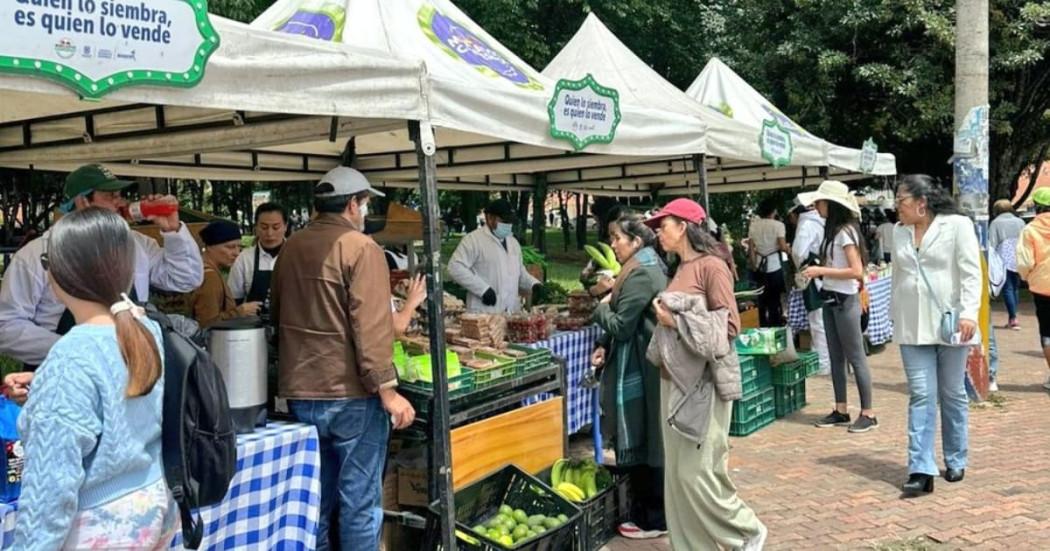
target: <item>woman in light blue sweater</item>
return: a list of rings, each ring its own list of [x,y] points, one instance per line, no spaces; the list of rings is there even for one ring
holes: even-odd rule
[[[161,460],[161,423],[163,388],[162,344],[159,327],[123,294],[132,284],[133,247],[128,223],[114,213],[91,207],[63,217],[50,232],[47,251],[40,257],[56,295],[75,317],[77,325],[54,346],[31,382],[29,397],[18,424],[26,455],[16,526],[15,548],[28,550],[77,549],[167,549],[178,526],[178,511],[165,485]]]

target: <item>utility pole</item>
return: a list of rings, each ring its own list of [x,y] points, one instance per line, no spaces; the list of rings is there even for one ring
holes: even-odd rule
[[[987,238],[989,218],[989,102],[988,89],[989,67],[989,0],[956,0],[955,114],[954,154],[952,158],[955,191],[961,209],[974,220],[982,249],[987,256]],[[967,386],[972,398],[983,401],[987,394],[988,382],[987,353],[991,329],[988,285],[984,283],[982,293],[982,307],[978,322],[984,337],[983,355],[978,348],[969,356],[967,364]]]

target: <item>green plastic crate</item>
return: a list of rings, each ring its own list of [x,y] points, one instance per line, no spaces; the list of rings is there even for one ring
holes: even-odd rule
[[[732,410],[732,421],[739,424],[747,424],[757,419],[763,418],[766,416],[773,416],[775,408],[774,393],[774,387],[770,387],[744,395],[741,399],[734,402]]]
[[[806,365],[800,360],[772,367],[772,385],[792,385],[806,378]]]
[[[780,418],[802,409],[806,404],[806,395],[805,378],[795,383],[788,385],[774,385],[774,391],[775,413],[776,418]]]
[[[476,352],[475,356],[479,358],[497,360],[497,365],[492,368],[484,370],[473,370],[475,374],[475,389],[480,389],[500,383],[513,378],[518,374],[518,366],[513,358],[480,352]]]
[[[735,345],[737,353],[741,355],[774,355],[786,349],[787,345],[787,328],[779,327],[777,328],[766,328],[746,329],[735,338]]]
[[[528,354],[523,358],[517,358],[516,361],[519,376],[545,367],[551,363],[552,352],[548,349],[544,348],[532,348],[525,346],[514,344],[510,344],[507,348]]]
[[[419,415],[428,414],[430,399],[433,395],[433,383],[419,380],[421,381],[407,382],[403,381],[399,382],[399,390],[404,393]],[[448,378],[448,399],[452,400],[469,394],[475,390],[475,371],[463,366],[460,375]]]
[[[800,360],[806,367],[806,373],[807,377],[818,373],[820,369],[820,362],[818,354],[812,351],[804,352],[799,354]]]
[[[773,423],[776,419],[774,411],[770,410],[767,414],[748,423],[740,423],[730,422],[729,436],[740,437],[747,436]]]
[[[399,377],[403,381],[412,382],[417,381],[432,382],[433,378],[431,363],[431,357],[428,353],[423,355],[410,356],[404,364],[400,366],[395,362]],[[452,351],[446,351],[446,370],[447,376],[451,379],[461,374],[461,366],[458,355]]]
[[[768,360],[767,358],[758,356],[740,356],[742,394],[747,395],[759,390],[767,389],[772,383],[772,375]]]

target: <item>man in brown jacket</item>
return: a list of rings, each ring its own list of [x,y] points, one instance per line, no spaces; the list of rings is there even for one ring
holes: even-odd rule
[[[271,306],[279,340],[279,395],[288,399],[291,412],[302,422],[316,426],[320,437],[322,497],[316,549],[329,550],[331,538],[338,538],[342,550],[378,549],[382,519],[381,482],[390,428],[401,429],[413,424],[415,413],[410,404],[396,392],[397,376],[392,362],[393,330],[388,267],[382,249],[363,232],[370,197],[383,194],[373,188],[362,173],[347,167],[337,167],[324,176],[314,190],[316,216],[307,228],[293,235],[284,246],[274,269]],[[337,518],[338,532],[331,528]]]

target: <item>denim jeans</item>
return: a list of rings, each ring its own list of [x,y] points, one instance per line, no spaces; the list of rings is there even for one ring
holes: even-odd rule
[[[1017,317],[1017,311],[1019,300],[1020,277],[1018,272],[1007,270],[1007,275],[1002,292],[1002,295],[1008,311],[1009,320],[1015,320]]]
[[[919,473],[937,476],[939,472],[935,459],[934,445],[939,401],[942,429],[942,443],[946,467],[957,469],[966,469],[968,450],[968,400],[965,388],[966,362],[970,347],[953,347],[934,345],[923,346],[901,345],[901,353],[907,377],[910,395],[908,427],[908,461],[909,473]]]
[[[390,430],[390,421],[378,398],[369,398],[334,400],[289,400],[289,408],[299,421],[316,426],[319,435],[321,460],[321,501],[316,550],[325,551],[336,547],[329,542],[330,537],[338,537],[340,550],[347,551],[378,549],[383,516],[382,505],[382,481]],[[338,519],[338,533],[332,529],[332,521]]]

